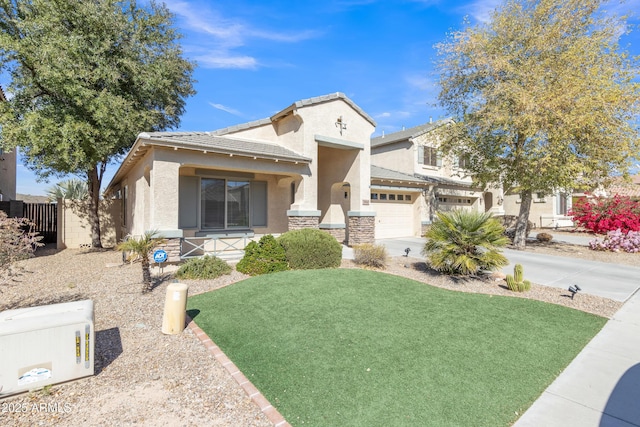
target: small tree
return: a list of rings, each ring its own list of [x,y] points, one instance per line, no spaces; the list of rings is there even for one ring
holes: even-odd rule
[[[508,261],[499,249],[507,244],[509,240],[504,234],[504,229],[497,219],[491,217],[491,213],[482,213],[459,210],[449,212],[437,212],[437,218],[425,235],[427,239],[423,252],[432,268],[447,274],[469,275],[477,273],[481,270],[493,270],[508,265]]]
[[[43,245],[40,241],[43,237],[32,231],[33,223],[26,218],[9,218],[4,211],[0,211],[0,276],[11,275],[10,269],[13,262],[33,256],[36,248]]]
[[[150,259],[151,253],[155,247],[166,242],[166,239],[155,230],[149,230],[139,237],[129,236],[123,241],[117,245],[117,250],[129,252],[127,260],[132,262],[140,258],[143,276],[143,287],[142,292],[145,293],[152,291],[152,284],[150,268]]]
[[[506,190],[517,188],[522,200],[515,230],[514,244],[520,248],[525,247],[527,223],[534,193],[550,193],[598,184],[616,172],[625,174],[638,154],[638,134],[637,119],[640,108],[640,84],[638,80],[638,60],[619,48],[619,39],[626,26],[625,18],[606,13],[606,0],[506,0],[491,16],[490,21],[453,32],[447,41],[438,45],[440,82],[439,102],[455,120],[453,125],[440,127],[442,152],[469,157],[468,169],[479,184],[499,183]]]
[[[14,96],[0,104],[0,144],[6,148],[20,146],[26,164],[42,178],[72,174],[84,177],[87,183],[89,215],[93,247],[101,247],[99,209],[100,190],[107,165],[126,153],[138,133],[165,130],[179,125],[187,97],[194,94],[192,74],[194,65],[185,58],[178,42],[180,35],[173,26],[173,15],[163,3],[110,0],[0,0],[0,68],[12,80],[6,88]]]

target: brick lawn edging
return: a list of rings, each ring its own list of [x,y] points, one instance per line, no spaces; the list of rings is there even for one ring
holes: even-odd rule
[[[274,425],[276,427],[292,427],[279,412],[246,377],[226,355],[187,314],[186,319],[187,325],[208,350],[216,359],[229,373],[243,389],[248,396],[261,410]]]

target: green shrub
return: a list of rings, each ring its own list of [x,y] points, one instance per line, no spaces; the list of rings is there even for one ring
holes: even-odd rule
[[[179,268],[175,274],[176,278],[183,279],[190,279],[194,280],[201,279],[214,279],[223,275],[229,274],[233,269],[223,260],[214,256],[212,257],[207,255],[203,257],[190,259]]]
[[[279,237],[278,241],[284,248],[289,266],[293,269],[310,269],[333,268],[339,267],[342,259],[342,246],[338,243],[336,239],[327,233],[318,229],[301,229],[287,232]]]
[[[376,245],[368,243],[364,244],[356,245],[353,247],[354,251],[354,263],[371,267],[384,268],[386,265],[388,254],[387,256],[386,248],[382,245]]]
[[[425,236],[427,240],[423,252],[432,268],[443,273],[466,275],[475,274],[482,270],[493,270],[508,265],[508,261],[499,249],[507,244],[508,240],[503,234],[504,228],[497,219],[493,218],[490,213],[483,213],[460,210],[449,212],[437,212],[437,218]]]
[[[289,268],[286,258],[284,249],[276,240],[273,236],[269,234],[262,237],[257,244],[254,240],[248,244],[245,249],[245,254],[241,261],[236,266],[237,271],[251,275],[259,275],[288,270]]]
[[[549,242],[553,239],[553,236],[552,235],[548,233],[542,232],[543,233],[539,233],[536,235],[536,239],[540,242],[544,243]]]

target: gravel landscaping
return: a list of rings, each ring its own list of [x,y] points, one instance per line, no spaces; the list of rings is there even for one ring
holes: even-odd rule
[[[178,335],[168,336],[161,333],[162,315],[166,287],[172,280],[171,274],[156,275],[157,285],[152,293],[141,295],[141,265],[122,264],[121,253],[113,251],[62,250],[38,250],[38,257],[16,263],[18,273],[10,283],[0,284],[0,310],[92,298],[95,304],[96,350],[96,376],[1,400],[0,426],[62,425],[141,425],[166,426],[187,425],[210,426],[267,426],[271,424],[235,381],[205,348],[189,329]],[[504,281],[493,278],[456,279],[438,275],[428,270],[422,259],[398,257],[391,260],[386,272],[399,275],[449,289],[538,299],[609,317],[617,311],[622,303],[584,294],[571,301],[566,290],[534,285],[529,293],[515,294],[507,289]],[[534,244],[528,250],[577,257],[579,251],[602,261],[638,265],[640,254],[615,254],[590,251],[586,248],[562,244]],[[230,275],[211,281],[188,281],[190,295],[209,291],[248,277],[235,271]],[[41,404],[57,405],[58,411],[39,410]],[[351,261],[343,261],[343,267],[356,268]]]

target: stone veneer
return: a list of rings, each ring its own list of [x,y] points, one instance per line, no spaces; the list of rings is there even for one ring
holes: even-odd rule
[[[152,265],[156,263],[153,260],[153,253],[155,250],[162,249],[166,251],[168,256],[167,263],[179,263],[181,260],[180,256],[181,254],[181,238],[168,238],[164,244],[158,246],[152,251],[151,256]]]
[[[326,232],[336,239],[338,242],[342,243],[346,241],[346,235],[345,228],[321,228],[321,230]]]
[[[349,222],[348,230],[349,230],[347,242],[349,246],[365,243],[374,243],[375,237],[375,216],[349,216],[348,220]]]
[[[288,230],[295,230],[309,228],[319,228],[319,216],[288,216]]]

